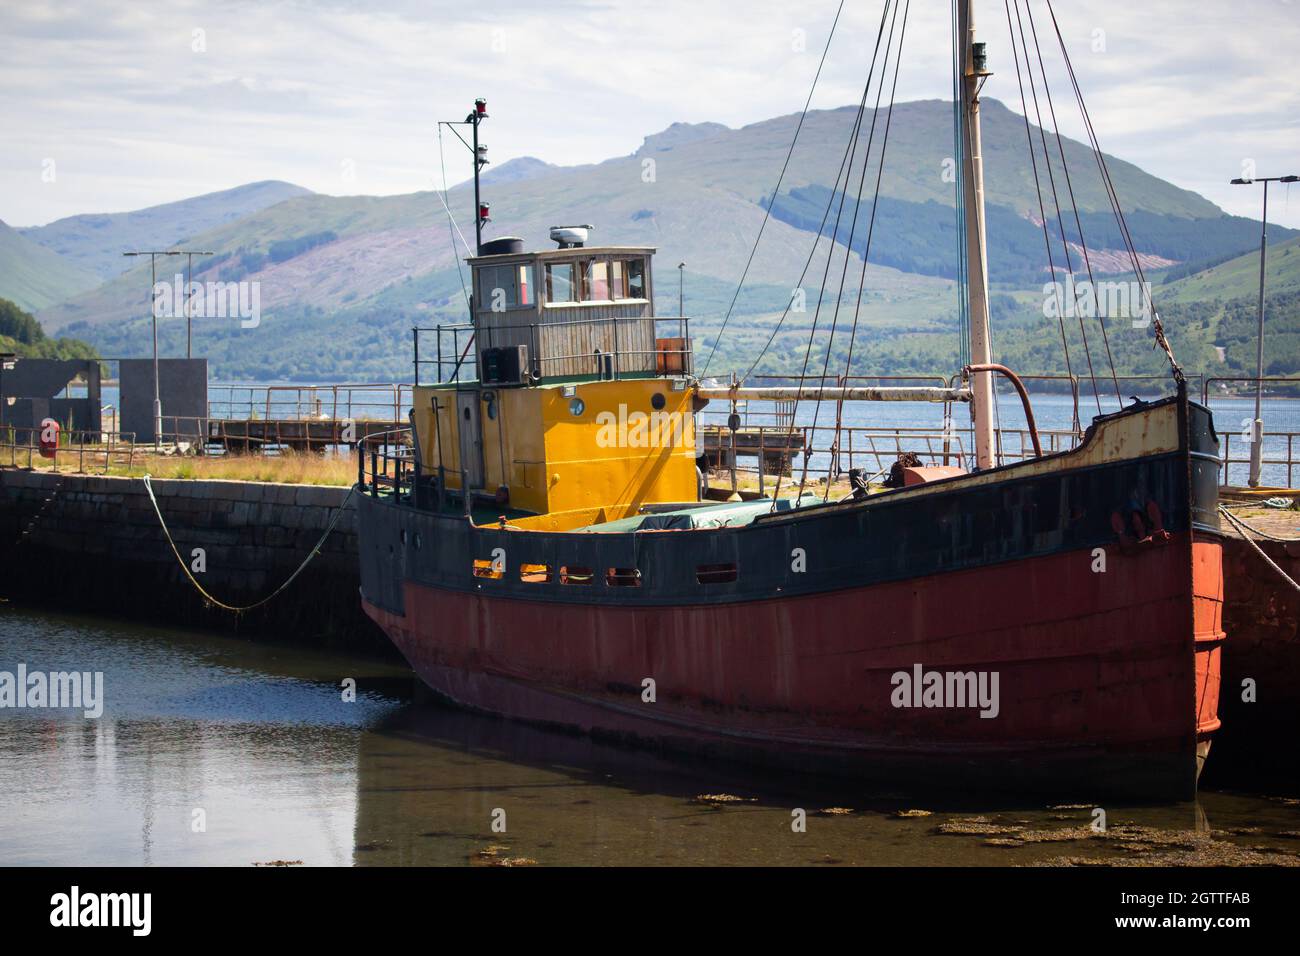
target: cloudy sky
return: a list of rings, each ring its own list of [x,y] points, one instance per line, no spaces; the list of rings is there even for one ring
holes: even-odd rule
[[[634,151],[644,136],[677,121],[718,121],[733,127],[799,110],[839,0],[480,0],[460,4],[437,0],[135,0],[44,0],[29,4],[5,0],[0,43],[0,130],[0,220],[30,226],[75,213],[132,209],[265,179],[282,179],[329,194],[391,194],[438,187],[437,119],[462,119],[476,95],[488,98],[491,116],[483,132],[494,162],[529,154],[560,165],[593,162]],[[1055,0],[1056,13],[1104,149],[1212,200],[1230,212],[1259,217],[1259,188],[1226,185],[1252,159],[1259,176],[1300,172],[1300,92],[1295,63],[1300,44],[1300,0]],[[948,96],[949,2],[913,0],[898,99]],[[813,106],[831,107],[857,102],[882,0],[848,0]],[[1003,0],[977,0],[977,15],[995,73],[986,92],[1015,106],[1018,97]],[[1270,219],[1300,228],[1299,184],[1271,193]],[[1049,22],[1045,0],[1031,0],[1044,45]],[[463,157],[448,151],[453,182],[468,170]],[[1064,109],[1062,127],[1080,136],[1073,110]]]

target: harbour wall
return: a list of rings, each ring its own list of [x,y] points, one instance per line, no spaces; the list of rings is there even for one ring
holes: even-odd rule
[[[1295,747],[1295,732],[1300,723],[1300,595],[1243,540],[1232,536],[1224,541],[1224,577],[1225,585],[1223,625],[1227,636],[1222,656],[1220,705],[1221,729],[1216,735],[1206,770],[1207,783],[1224,776],[1237,785],[1256,780],[1300,780],[1300,748]],[[1256,541],[1260,548],[1293,579],[1300,582],[1300,541]],[[1252,691],[1255,700],[1243,699]]]
[[[0,596],[17,603],[222,631],[235,635],[398,658],[389,641],[360,608],[356,510],[350,500],[317,555],[287,589],[262,606],[237,614],[214,606],[202,596],[186,576],[166,538],[141,479],[0,469]],[[216,600],[235,607],[251,605],[272,593],[300,566],[346,499],[348,488],[215,480],[157,479],[150,482],[177,549],[191,567],[202,561],[193,576]]]

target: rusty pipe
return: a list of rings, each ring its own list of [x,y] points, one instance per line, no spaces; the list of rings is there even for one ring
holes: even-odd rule
[[[1004,376],[1011,382],[1020,396],[1036,457],[1042,457],[1041,445],[1032,409],[1026,389],[1021,380],[1012,370],[1003,365],[995,363],[970,364],[963,368],[963,378],[969,377],[970,373],[985,372],[995,372]]]
[[[795,401],[894,401],[959,402],[969,401],[972,395],[967,388],[852,386],[848,387],[800,386],[701,386],[696,387],[696,394],[699,399]]]

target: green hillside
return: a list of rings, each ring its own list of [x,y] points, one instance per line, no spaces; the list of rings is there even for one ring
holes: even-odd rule
[[[12,354],[25,358],[77,359],[94,357],[97,353],[89,344],[73,339],[52,339],[47,337],[34,317],[25,312],[10,300],[0,298],[0,352]]]
[[[1241,297],[1257,298],[1259,281],[1259,256],[1257,245],[1255,249],[1216,265],[1164,284],[1157,293],[1162,301],[1193,302],[1225,301]],[[1266,261],[1266,280],[1268,293],[1273,294],[1300,288],[1300,236],[1278,241],[1277,234],[1286,232],[1269,227],[1270,240]],[[1255,223],[1257,243],[1259,226]]]
[[[98,279],[90,272],[31,241],[0,221],[0,296],[16,303],[23,308],[35,310],[68,298],[98,284]]]

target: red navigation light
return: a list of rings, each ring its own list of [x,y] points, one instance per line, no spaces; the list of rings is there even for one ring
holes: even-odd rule
[[[479,218],[481,222],[489,222],[490,203],[484,201],[479,203]]]
[[[475,111],[480,118],[487,118],[486,101],[484,98],[477,98],[475,101]]]

